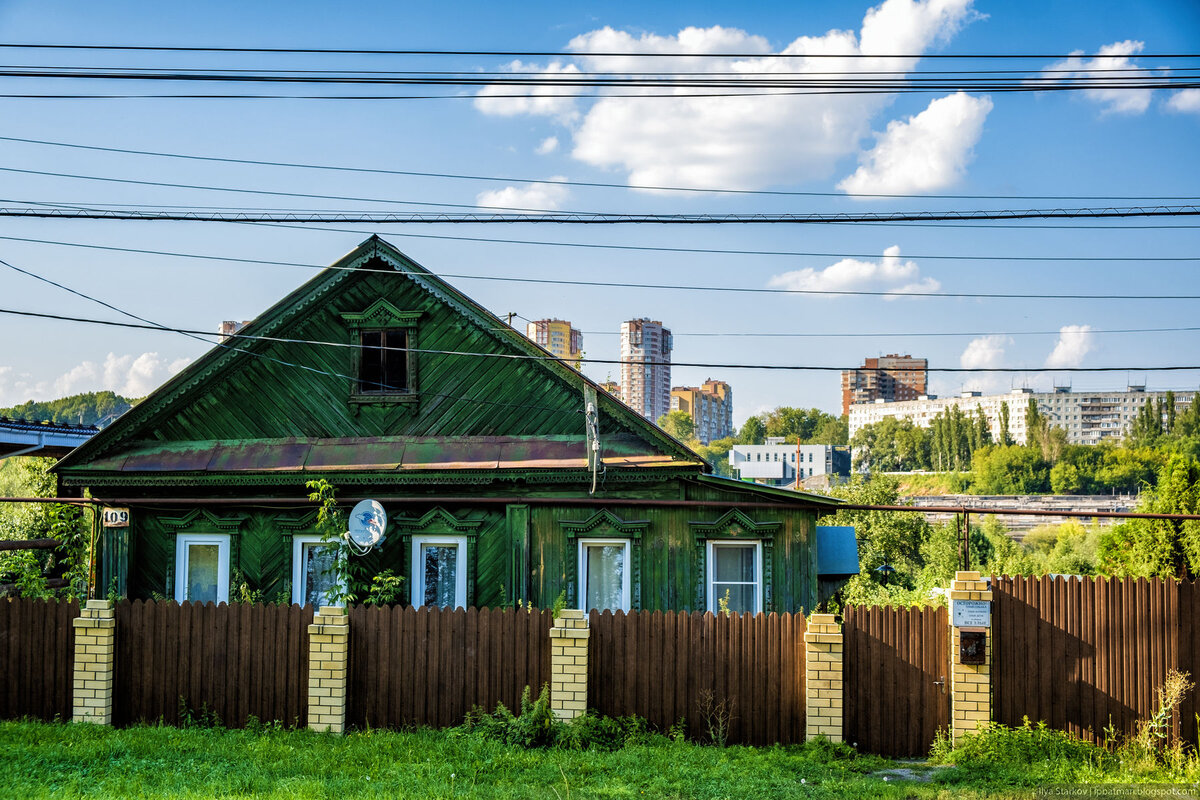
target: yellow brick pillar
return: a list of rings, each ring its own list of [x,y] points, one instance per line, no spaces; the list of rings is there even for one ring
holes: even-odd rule
[[[556,718],[569,720],[584,714],[587,706],[588,660],[588,641],[590,634],[588,620],[584,612],[579,610],[561,610],[550,632],[552,650],[551,661],[551,707]]]
[[[309,628],[308,724],[310,729],[340,734],[344,732],[345,724],[348,666],[349,628],[347,613],[345,607],[321,606]]]
[[[833,614],[811,614],[804,637],[806,654],[806,741],[824,736],[835,743],[843,740],[843,634]]]
[[[116,614],[111,600],[89,600],[81,611],[82,616],[73,620],[75,636],[74,651],[72,721],[112,725]]]
[[[991,721],[991,668],[992,646],[990,605],[992,594],[987,583],[977,571],[959,571],[951,585],[951,688],[951,731],[953,741],[957,742],[960,737],[975,732],[980,724],[985,724]],[[962,646],[963,633],[970,634],[982,634],[987,638],[981,652],[975,655],[982,663],[963,663]]]

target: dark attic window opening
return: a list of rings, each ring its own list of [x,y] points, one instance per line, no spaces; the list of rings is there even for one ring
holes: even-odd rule
[[[361,351],[358,390],[359,394],[397,394],[409,392],[408,369],[408,334],[406,330],[385,329],[361,331],[360,336]]]

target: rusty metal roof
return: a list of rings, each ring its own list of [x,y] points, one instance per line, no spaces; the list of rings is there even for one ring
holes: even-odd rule
[[[299,438],[241,441],[146,442],[111,457],[98,459],[85,466],[84,471],[136,473],[187,472],[225,473],[248,472],[300,472],[369,471],[586,469],[586,442],[583,436],[385,437],[329,439]],[[603,437],[601,454],[602,462],[608,468],[641,468],[703,466],[699,461],[683,461],[655,452],[651,444],[635,436],[618,434]]]

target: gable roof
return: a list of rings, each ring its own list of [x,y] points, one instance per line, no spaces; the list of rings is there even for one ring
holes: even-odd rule
[[[414,452],[406,468],[479,468],[448,455],[466,436],[484,446],[485,454],[473,462],[491,462],[493,469],[537,467],[586,467],[583,409],[585,386],[595,391],[601,418],[602,459],[606,466],[631,467],[673,466],[706,473],[710,468],[698,455],[482,307],[378,237],[374,236],[262,313],[239,333],[247,337],[212,349],[54,467],[62,472],[238,471],[238,466],[221,456],[241,450],[241,469],[272,471],[280,469],[330,468],[329,458],[310,459],[326,445],[339,441],[348,468],[371,470],[403,468],[406,457],[393,452],[380,461],[379,445],[395,444],[401,453]],[[442,350],[417,339],[418,358],[436,365],[435,359],[474,359],[453,374],[489,372],[491,384],[454,396],[417,383],[422,406],[438,406],[439,418],[428,422],[429,430],[395,432],[385,420],[359,431],[335,430],[327,419],[337,387],[345,387],[340,400],[347,404],[352,368],[330,369],[331,358],[313,350],[309,364],[280,357],[280,341],[325,312],[359,280],[373,280],[381,265],[403,279],[398,286],[388,273],[384,292],[418,294],[430,308],[451,309],[456,329],[466,330],[488,358],[474,356],[475,350]],[[308,430],[252,431],[255,393],[245,382],[251,372],[293,382],[304,376],[328,388],[325,406],[317,395],[296,391],[275,399],[296,404],[295,412],[313,411]],[[364,315],[384,306],[395,312],[386,296],[341,317]],[[534,443],[557,439],[553,453],[513,446],[519,442]],[[228,417],[242,401],[247,405],[241,424]],[[535,457],[500,458],[501,443],[512,453],[531,454]],[[255,444],[264,459],[246,458],[246,446]],[[510,395],[509,401],[490,399],[497,385]],[[460,404],[469,404],[469,411],[450,414]],[[269,415],[274,408],[262,408],[258,416]],[[158,460],[154,453],[176,455]],[[478,418],[490,413],[486,426]]]

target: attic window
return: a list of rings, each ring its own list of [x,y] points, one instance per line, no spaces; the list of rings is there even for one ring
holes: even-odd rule
[[[359,393],[408,393],[408,330],[382,329],[378,330],[365,330],[360,332]]]
[[[423,313],[419,311],[402,311],[381,297],[362,312],[340,314],[350,330],[351,342],[356,343],[350,402],[362,403],[417,402],[417,346],[418,321]]]

